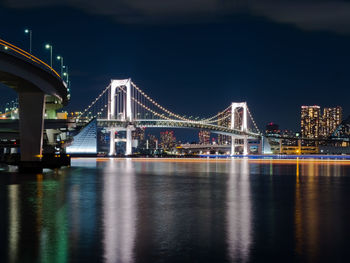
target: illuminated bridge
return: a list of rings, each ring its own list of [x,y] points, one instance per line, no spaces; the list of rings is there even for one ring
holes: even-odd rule
[[[248,139],[261,139],[261,134],[250,112],[246,102],[232,103],[224,110],[213,116],[205,118],[188,118],[175,113],[160,105],[142,90],[130,79],[125,79],[121,80],[113,80],[102,92],[83,112],[79,117],[77,121],[90,123],[76,136],[72,145],[66,149],[68,153],[96,153],[96,143],[86,139],[88,137],[93,138],[96,134],[96,127],[104,128],[110,132],[110,140],[109,155],[113,156],[116,152],[116,142],[115,133],[118,131],[126,131],[126,147],[125,151],[126,155],[132,154],[132,131],[138,128],[178,128],[207,130],[214,133],[230,136],[233,143],[231,145],[231,153],[235,154],[236,141],[243,141],[243,154],[248,154]],[[231,126],[224,125],[225,121]]]
[[[58,73],[54,69],[38,58],[10,43],[0,39],[0,82],[8,87],[13,89],[18,93],[19,115],[20,120],[19,124],[21,147],[21,158],[22,164],[26,164],[31,165],[40,161],[42,154],[43,130],[43,124],[45,109],[51,108],[54,110],[67,104],[69,99],[69,93],[66,84]]]

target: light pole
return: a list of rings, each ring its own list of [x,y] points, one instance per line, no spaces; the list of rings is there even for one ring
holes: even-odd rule
[[[50,66],[52,69],[52,49],[53,49],[52,45],[48,44],[46,44],[45,47],[46,49],[50,49]]]
[[[62,56],[57,56],[57,59],[60,60],[61,64],[61,78],[63,75],[63,70],[64,66],[63,65],[64,61]]]
[[[67,77],[66,78],[66,80],[68,92],[70,92],[70,86],[69,88],[70,84],[69,79],[68,66],[64,66],[62,67],[66,69],[64,73],[63,71],[63,76]]]
[[[25,29],[25,34],[29,34],[29,51],[31,52],[29,52],[32,56],[32,30],[30,29]]]

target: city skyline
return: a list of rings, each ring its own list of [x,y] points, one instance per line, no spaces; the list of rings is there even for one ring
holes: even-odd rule
[[[44,48],[46,43],[52,44],[54,54],[62,56],[69,67],[72,86],[72,93],[70,110],[78,110],[84,108],[112,78],[132,77],[137,83],[141,83],[146,91],[164,105],[169,105],[175,111],[185,115],[192,115],[204,117],[221,110],[223,106],[233,101],[247,101],[261,128],[271,121],[278,123],[283,127],[294,130],[299,128],[299,105],[339,105],[343,107],[344,115],[348,117],[350,110],[347,106],[345,93],[350,82],[347,71],[350,37],[345,26],[319,28],[292,22],[282,22],[279,18],[267,19],[268,15],[260,16],[243,12],[232,13],[215,20],[197,23],[192,20],[186,24],[156,22],[152,23],[123,23],[105,16],[68,7],[56,7],[56,2],[51,2],[43,9],[21,4],[14,5],[12,1],[2,6],[0,11],[2,24],[8,25],[2,32],[2,37],[15,43],[29,51],[28,36],[23,32],[26,27],[33,29],[33,53],[48,62],[50,53]],[[53,63],[57,70],[60,66],[60,60]],[[12,91],[2,88],[4,94]],[[282,2],[278,8],[284,7]],[[16,21],[8,24],[10,20]]]
[[[350,175],[350,107],[347,96],[350,84],[350,0],[308,0],[302,1],[280,0],[152,0],[148,1],[132,0],[0,0],[0,181],[1,231],[0,262],[178,263],[295,262],[348,262]]]

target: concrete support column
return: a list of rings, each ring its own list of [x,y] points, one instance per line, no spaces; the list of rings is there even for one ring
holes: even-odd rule
[[[244,142],[243,155],[248,155],[248,139],[246,135],[244,137]]]
[[[44,115],[45,109],[45,97],[44,93],[40,92],[19,92],[19,113],[20,119],[19,123],[20,129],[20,140],[21,162],[34,162],[41,161],[43,138]]]
[[[264,138],[262,135],[259,143],[258,152],[258,154],[263,154],[264,144]]]
[[[46,133],[48,140],[49,144],[54,145],[55,143],[55,130],[53,129],[46,129]]]
[[[235,145],[236,147],[235,142],[235,137],[233,136],[231,136],[231,155],[234,155],[235,153]]]
[[[110,132],[110,147],[109,154],[110,156],[114,156],[116,154],[115,143],[115,131],[116,133],[115,129],[111,129]]]
[[[127,127],[126,134],[126,150],[125,155],[131,155],[132,153],[132,129],[131,127]]]

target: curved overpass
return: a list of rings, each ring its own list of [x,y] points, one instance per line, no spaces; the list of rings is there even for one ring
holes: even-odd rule
[[[68,102],[68,94],[67,85],[56,71],[44,62],[23,50],[5,41],[0,39],[0,45],[4,48],[0,48],[0,82],[9,87],[12,88],[18,92],[41,92],[47,95],[51,95],[58,99],[65,106]]]
[[[62,105],[68,105],[69,95],[66,83],[62,79],[56,71],[44,62],[27,52],[6,41],[0,39],[0,83],[1,83],[13,89],[18,93],[19,101],[21,161],[27,163],[31,166],[41,160],[42,152],[43,130],[43,122],[45,110],[45,103],[48,95],[55,99],[51,103]]]

